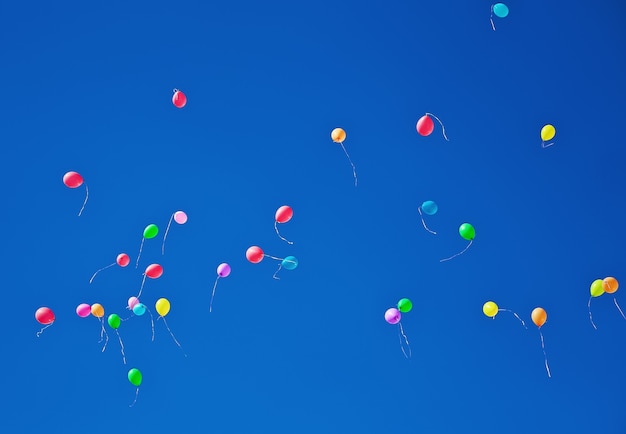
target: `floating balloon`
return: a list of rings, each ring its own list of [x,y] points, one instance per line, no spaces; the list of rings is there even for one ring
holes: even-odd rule
[[[248,261],[254,264],[259,263],[263,260],[264,256],[265,256],[263,251],[260,247],[256,246],[252,246],[247,249],[246,253],[246,257]]]
[[[126,364],[126,361],[124,351],[124,346],[119,333],[118,330],[121,324],[121,318],[116,314],[110,314],[107,320],[110,327],[115,330],[119,340],[121,348],[121,352],[123,359],[123,363]]]
[[[397,305],[397,309],[402,313],[408,313],[412,308],[412,302],[407,298],[403,298],[398,301]]]
[[[181,91],[177,89],[174,89],[174,93],[172,97],[172,103],[173,103],[175,107],[179,108],[179,109],[184,107],[185,106],[187,102],[187,98],[185,94]]]
[[[127,375],[128,377],[129,382],[133,385],[137,387],[136,391],[136,395],[134,400],[132,404],[130,404],[130,407],[133,407],[137,400],[139,388],[142,382],[142,374],[137,368],[133,368],[129,370]]]
[[[156,279],[162,276],[163,272],[163,267],[159,264],[154,263],[147,266],[144,273],[139,293],[136,297],[140,297],[145,283],[146,277],[148,277],[152,279]]]
[[[523,320],[519,316],[518,314],[509,309],[499,308],[497,304],[492,301],[487,301],[483,306],[483,313],[488,317],[495,319],[495,317],[499,311],[504,311],[512,313],[521,323],[525,328],[527,328]]]
[[[554,144],[555,143],[551,143],[547,144],[546,143],[554,138],[556,133],[555,127],[553,125],[547,124],[541,130],[542,148],[546,148]]]
[[[98,343],[102,342],[104,338],[105,342],[101,351],[104,352],[106,348],[108,341],[108,334],[105,329],[104,324],[104,316],[105,312],[103,307],[100,303],[95,303],[91,305],[91,314],[95,317],[100,321],[101,325],[100,341]]]
[[[164,254],[164,249],[165,241],[171,225],[172,220],[174,220],[177,224],[182,225],[186,223],[188,219],[188,218],[185,212],[181,211],[176,211],[171,216],[166,229],[163,240],[162,247],[162,254]]]
[[[102,305],[98,303],[93,303],[95,304],[91,305],[91,313],[94,317],[101,318],[104,316],[104,309]]]
[[[84,318],[88,317],[91,313],[91,306],[88,304],[84,303],[77,305],[76,311],[77,315],[82,318]]]
[[[442,133],[445,140],[449,141],[446,135],[444,125],[438,117],[431,113],[427,113],[418,120],[416,125],[416,129],[419,134],[423,136],[428,136],[433,132],[434,128],[434,123],[431,116],[438,121],[442,128]]]
[[[278,280],[280,279],[277,275],[281,268],[284,268],[288,270],[294,270],[298,265],[298,259],[293,256],[288,256],[283,259],[282,260],[276,272],[275,272],[273,277]]]
[[[423,227],[429,232],[436,235],[436,232],[431,230],[427,227],[423,217],[422,213],[429,215],[434,215],[438,210],[437,204],[433,201],[424,201],[418,209]]]
[[[144,242],[147,239],[151,239],[155,237],[158,233],[159,230],[157,225],[155,224],[149,224],[144,230],[142,239],[136,263],[136,269],[138,266],[139,260],[141,255]]]
[[[72,171],[68,171],[63,177],[63,183],[69,188],[76,188],[81,186],[84,182],[83,177],[79,173]],[[83,204],[77,216],[81,216],[87,202],[89,194],[88,187],[85,183],[86,196]]]
[[[165,317],[170,311],[170,303],[168,299],[164,298],[157,299],[155,306],[156,310],[160,317],[156,319],[158,320],[163,319],[163,321],[172,338],[178,347],[182,350],[182,346],[180,344],[174,336],[167,323]]]
[[[495,26],[492,18],[494,14],[495,15],[500,18],[504,18],[508,16],[509,12],[508,8],[505,4],[501,3],[497,3],[491,6],[491,13],[490,20],[492,27],[492,28],[495,32]]]
[[[138,304],[139,304],[139,299],[136,297],[133,296],[129,298],[127,304],[127,309],[133,310],[134,306]]]
[[[603,291],[609,294],[614,294],[618,289],[619,285],[617,279],[614,277],[607,277],[602,280]],[[626,321],[626,317],[623,312],[617,301],[616,296],[614,296],[614,303],[616,307],[622,316]]]
[[[119,266],[123,268],[130,264],[130,257],[125,253],[121,253],[117,255],[116,260],[115,262],[104,267],[98,270],[94,273],[89,281],[90,285],[94,279],[99,272],[111,267],[117,264]]]
[[[55,316],[53,312],[50,308],[46,307],[39,307],[35,313],[35,317],[38,322],[44,326],[40,331],[36,333],[37,338],[42,334],[44,330],[52,325],[55,320]]]
[[[541,344],[544,357],[544,361],[548,377],[551,377],[550,369],[549,369],[547,357],[545,349],[544,339],[540,328],[544,325],[547,320],[547,314],[545,310],[540,307],[533,309],[531,314],[531,318],[534,324],[538,327],[541,340]]]
[[[593,320],[592,315],[590,303],[591,303],[592,298],[598,297],[604,294],[603,281],[602,279],[595,279],[590,286],[590,296],[588,302],[588,309],[590,321],[593,327],[597,330],[597,328]]]
[[[278,230],[277,224],[280,223],[282,224],[290,221],[293,215],[293,211],[291,207],[285,205],[280,207],[279,207],[275,214],[275,220],[274,227],[277,234],[281,239],[285,241],[289,244],[293,244],[293,242],[288,240],[281,236]]]
[[[217,284],[217,283],[220,278],[224,278],[229,276],[231,272],[231,268],[229,264],[225,263],[221,263],[217,268],[217,277],[215,281],[212,293],[210,304],[210,312],[212,312],[212,304]]]
[[[469,244],[465,248],[465,249],[458,253],[448,258],[440,260],[442,262],[450,260],[466,252],[472,244],[475,237],[475,228],[471,224],[467,223],[463,223],[459,228],[459,233],[464,240],[469,240]]]
[[[399,328],[399,336],[401,349],[406,358],[410,358],[411,354],[411,350],[409,342],[407,337],[404,331],[402,326],[401,321],[402,314],[399,308],[389,308],[385,313],[385,319],[388,323],[393,325],[398,324]],[[407,299],[403,299],[398,302],[398,306],[403,305],[403,309],[407,307],[407,303],[402,301],[405,300],[412,306],[411,302]],[[409,352],[406,352],[404,346],[403,337]]]
[[[401,312],[396,308],[389,308],[385,313],[385,319],[388,323],[393,325],[399,323],[401,319]]]
[[[355,166],[352,161],[348,153],[347,152],[343,143],[346,138],[346,132],[341,128],[334,128],[331,133],[331,137],[332,141],[340,145],[348,159],[352,167],[354,180],[355,180],[355,186],[357,186],[357,176]]]
[[[133,313],[138,316],[142,316],[145,312],[146,310],[146,306],[141,303],[138,303],[134,305],[132,309]]]

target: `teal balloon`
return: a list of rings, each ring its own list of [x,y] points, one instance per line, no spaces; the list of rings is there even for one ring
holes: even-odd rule
[[[421,206],[422,211],[426,214],[429,215],[433,215],[437,213],[438,209],[438,208],[437,204],[433,201],[425,201]]]
[[[493,12],[496,16],[500,18],[504,18],[508,16],[509,12],[509,8],[504,4],[502,3],[496,3],[493,7]]]
[[[146,309],[145,305],[144,305],[141,303],[137,303],[132,309],[134,314],[138,316],[142,316],[145,313]]]
[[[287,256],[287,257],[283,259],[281,264],[282,268],[284,268],[288,270],[294,270],[298,265],[298,259],[293,256]]]

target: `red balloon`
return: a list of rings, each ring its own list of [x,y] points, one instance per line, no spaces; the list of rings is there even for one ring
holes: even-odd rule
[[[63,182],[67,187],[72,188],[76,188],[82,185],[84,181],[82,176],[78,173],[73,171],[68,171],[63,177]]]
[[[256,246],[252,246],[247,249],[246,253],[246,257],[248,261],[254,264],[258,263],[262,261],[264,256],[263,250],[260,247]]]
[[[163,273],[163,268],[161,265],[157,264],[151,264],[146,268],[145,272],[146,276],[151,278],[154,279],[159,278]]]
[[[53,323],[55,319],[55,316],[53,312],[50,308],[46,307],[40,307],[35,313],[35,317],[38,322],[44,325],[47,325]]]
[[[122,253],[118,255],[116,259],[117,264],[122,267],[126,267],[130,262],[130,258],[127,254],[123,253]]]
[[[424,114],[418,121],[416,125],[416,129],[419,134],[423,136],[428,136],[433,132],[434,128],[434,122],[430,116]]]
[[[187,99],[185,95],[182,91],[176,90],[175,91],[172,100],[173,104],[178,108],[182,108],[186,105],[187,101]]]
[[[282,206],[276,211],[275,216],[275,218],[276,222],[281,223],[285,223],[289,221],[291,219],[293,215],[293,211],[291,207],[284,205],[286,206]]]

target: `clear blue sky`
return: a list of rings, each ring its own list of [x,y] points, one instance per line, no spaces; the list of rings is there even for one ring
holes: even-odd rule
[[[2,274],[3,278],[4,363],[2,432],[376,433],[398,431],[413,433],[528,432],[624,433],[626,326],[608,294],[592,301],[596,331],[588,320],[589,284],[595,279],[613,275],[626,287],[625,258],[624,152],[626,7],[618,0],[574,2],[509,1],[510,15],[489,25],[490,2],[320,1],[153,2],[4,2],[0,32],[4,93],[0,187],[3,200]],[[78,303],[102,303],[106,312],[128,316],[125,300],[139,290],[142,269],[153,261],[164,265],[164,276],[146,283],[142,300],[152,309],[160,296],[171,300],[168,322],[188,357],[182,355],[159,320],[152,343],[148,316],[130,318],[119,327],[129,364],[123,365],[115,333],[102,354],[98,320],[75,315]],[[537,328],[525,330],[506,312],[491,320],[481,313],[487,299],[517,312],[529,323],[531,309],[541,305],[549,314],[543,330],[552,378],[546,376]],[[172,212],[182,209],[190,216],[187,225],[171,227],[163,257],[160,238],[146,241],[139,269],[133,267],[145,225],[155,222],[163,231]],[[382,315],[402,297],[413,299],[414,309],[401,320],[413,349],[410,361],[401,354],[396,327],[387,324]],[[277,264],[268,258],[256,266],[246,261],[245,250],[257,244],[272,256],[296,255],[300,266],[271,279]],[[417,135],[414,123],[427,111],[443,120],[450,142],[443,140],[439,126],[428,138]],[[82,173],[91,194],[82,217],[77,217],[85,189],[69,190],[60,179],[70,169]],[[438,262],[466,246],[457,229],[462,222],[472,222],[478,235],[466,254],[446,263]],[[345,145],[356,166],[359,182],[355,188],[348,160],[329,135],[336,126],[347,130]],[[34,312],[40,306],[51,306],[58,319],[39,339]],[[273,231],[274,211],[286,203],[295,215],[280,231],[293,245],[281,241]],[[427,219],[436,236],[423,230],[416,207],[426,200],[437,201],[440,212]],[[211,315],[207,309],[218,263],[230,262],[233,274],[219,283]],[[120,251],[130,254],[132,266],[109,268],[88,285],[92,272],[114,261]],[[548,122],[556,126],[555,146],[542,150],[538,131]],[[144,372],[137,404],[129,409],[136,389],[125,378],[131,366]],[[180,111],[170,103],[174,87],[186,92],[188,105]],[[623,289],[615,294],[626,308]]]

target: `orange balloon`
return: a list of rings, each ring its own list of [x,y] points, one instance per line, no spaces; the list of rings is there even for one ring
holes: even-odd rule
[[[341,128],[336,128],[332,130],[331,135],[331,139],[336,143],[342,143],[346,138],[346,132]]]
[[[101,318],[104,316],[104,309],[102,305],[98,303],[94,303],[91,307],[91,314],[96,317]]]
[[[543,308],[539,307],[538,307],[533,310],[531,314],[531,318],[534,323],[537,327],[540,327],[544,325],[547,320],[547,313]]]
[[[618,282],[616,278],[612,277],[606,277],[603,281],[603,288],[606,293],[615,293],[618,289]]]

